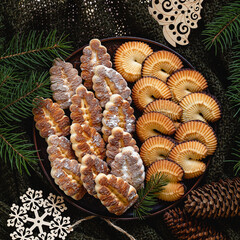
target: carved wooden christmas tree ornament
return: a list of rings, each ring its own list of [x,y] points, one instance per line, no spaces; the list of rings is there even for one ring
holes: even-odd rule
[[[173,209],[169,210],[164,214],[164,220],[167,226],[171,231],[173,235],[179,239],[185,240],[206,239],[224,240],[228,239],[220,232],[218,232],[212,227],[207,225],[206,222],[201,221],[197,219],[194,219],[188,216],[185,212],[178,208]]]
[[[176,47],[176,44],[182,45],[186,45],[189,43],[188,38],[191,29],[198,27],[197,23],[201,18],[200,13],[202,8],[201,4],[203,0],[151,0],[149,6],[149,12],[158,23],[163,26],[163,34],[166,39],[172,46]]]
[[[189,194],[184,207],[187,213],[193,216],[204,218],[222,218],[238,216],[240,215],[240,178],[233,179],[229,179],[223,180],[209,184],[204,185],[204,186],[193,191]]]

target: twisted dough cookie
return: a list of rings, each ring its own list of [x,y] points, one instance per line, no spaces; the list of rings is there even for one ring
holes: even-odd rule
[[[60,105],[62,109],[66,109],[70,106],[71,102],[71,98],[73,94],[74,94],[76,89],[82,82],[82,80],[78,73],[77,69],[73,68],[73,66],[71,63],[60,60],[62,59],[56,58],[53,63],[53,67],[51,67],[50,72],[51,89],[53,92],[53,99]]]
[[[93,68],[98,65],[103,65],[110,68],[112,67],[112,64],[110,60],[110,56],[107,52],[107,48],[102,45],[101,44],[100,40],[96,39],[92,39],[89,44],[89,46],[86,46],[83,50],[83,54],[80,59],[81,63],[80,68],[82,72],[81,71],[81,76],[84,81],[84,85],[88,90],[92,89],[92,78],[94,74],[93,72]]]

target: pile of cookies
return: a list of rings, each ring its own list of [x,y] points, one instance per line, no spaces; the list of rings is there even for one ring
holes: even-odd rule
[[[153,174],[160,172],[166,176],[168,183],[162,192],[158,194],[159,199],[166,201],[175,201],[183,196],[185,188],[182,182],[184,178],[194,178],[204,173],[206,166],[202,159],[214,153],[217,144],[217,140],[213,130],[208,123],[216,121],[220,118],[221,113],[217,99],[204,92],[207,88],[207,83],[203,76],[197,71],[183,68],[183,63],[177,55],[165,50],[154,52],[148,44],[138,41],[129,41],[122,44],[116,51],[114,58],[114,68],[106,49],[98,39],[92,39],[84,49],[80,60],[81,77],[71,63],[56,58],[50,70],[51,89],[53,93],[53,100],[40,98],[36,99],[33,115],[41,137],[45,139],[48,145],[47,150],[49,160],[51,164],[51,174],[55,182],[64,193],[76,200],[80,200],[87,193],[100,200],[109,212],[120,215],[136,203],[138,196],[137,191],[144,186],[145,181],[149,181]],[[134,111],[141,115],[136,121]]]

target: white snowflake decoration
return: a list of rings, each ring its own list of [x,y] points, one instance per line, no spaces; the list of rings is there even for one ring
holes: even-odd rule
[[[69,217],[62,217],[61,213],[68,209],[67,208],[64,203],[63,197],[57,196],[51,193],[49,195],[47,199],[43,199],[42,191],[35,191],[29,188],[25,194],[19,198],[22,203],[22,207],[15,204],[12,205],[11,210],[10,217],[7,222],[7,226],[16,228],[16,231],[10,234],[11,238],[14,240],[54,240],[56,237],[64,240],[69,232],[73,230],[71,226]],[[44,214],[40,214],[40,210],[42,210]],[[50,222],[46,220],[47,216],[49,220],[51,218]],[[48,232],[44,231],[44,229],[48,229]]]

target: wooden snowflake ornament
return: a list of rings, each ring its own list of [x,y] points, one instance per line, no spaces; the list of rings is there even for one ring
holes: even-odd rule
[[[182,45],[186,45],[189,43],[188,38],[191,29],[198,27],[197,23],[201,18],[200,14],[202,7],[201,5],[203,0],[150,0],[149,8],[149,12],[158,23],[163,26],[163,34],[166,39],[172,46],[176,47],[176,44]]]

